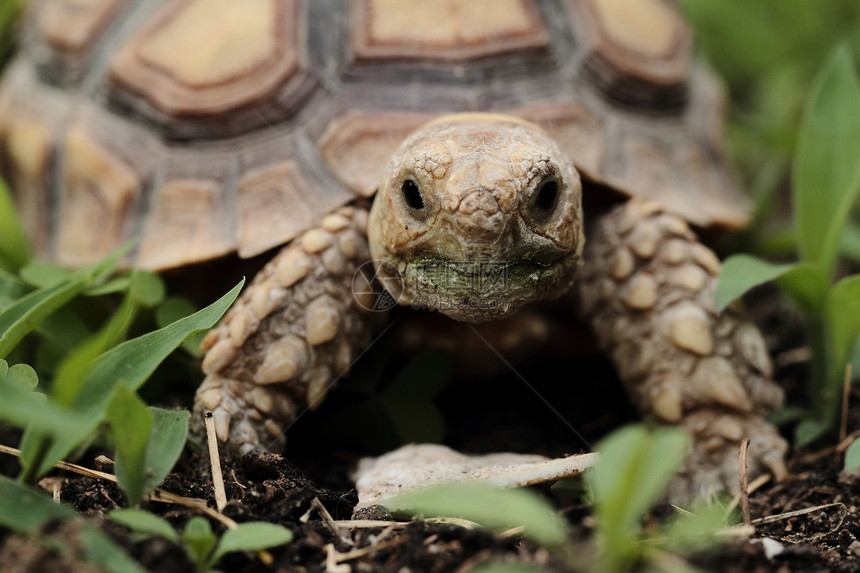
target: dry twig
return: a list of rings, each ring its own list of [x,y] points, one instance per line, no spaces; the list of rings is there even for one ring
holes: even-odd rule
[[[852,372],[852,365],[850,362],[846,365],[843,386],[842,406],[839,435],[839,442],[841,443],[845,440],[847,433],[848,411]]]
[[[750,442],[750,438],[744,438],[741,444],[738,461],[738,469],[740,490],[739,492],[743,516],[743,521],[745,525],[751,525],[749,497],[747,478],[747,453]]]
[[[237,522],[207,506],[205,501],[178,495],[160,488],[155,488],[150,499],[156,502],[171,503],[198,510],[218,521],[231,529],[237,527]],[[90,469],[76,464],[60,461],[55,464],[56,468],[76,473],[82,476],[119,483],[115,475]],[[0,452],[20,457],[20,450],[0,444]]]
[[[221,467],[217,441],[217,437],[215,432],[214,419],[212,412],[208,412],[204,415],[208,446],[216,506],[219,512],[223,512],[227,504],[227,500]]]

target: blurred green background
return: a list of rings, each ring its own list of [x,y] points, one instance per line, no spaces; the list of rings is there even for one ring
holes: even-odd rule
[[[860,1],[849,0],[676,0],[695,28],[699,49],[726,83],[730,99],[726,130],[729,154],[745,186],[756,200],[756,223],[746,236],[742,248],[776,256],[793,254],[793,238],[789,230],[788,178],[804,101],[815,73],[825,62],[838,44],[848,41],[858,62],[860,54]],[[860,262],[860,232],[852,223],[846,233],[844,254]]]

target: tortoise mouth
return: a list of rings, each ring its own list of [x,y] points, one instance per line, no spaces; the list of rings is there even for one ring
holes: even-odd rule
[[[476,323],[499,319],[515,314],[523,305],[539,300],[558,297],[569,288],[578,265],[576,257],[568,254],[554,257],[525,258],[503,261],[454,261],[439,257],[423,257],[402,261],[398,266],[403,288],[402,293],[394,293],[400,304],[440,312],[457,320]]]

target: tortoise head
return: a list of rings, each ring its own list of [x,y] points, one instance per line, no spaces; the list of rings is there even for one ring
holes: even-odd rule
[[[404,141],[388,164],[372,208],[368,228],[371,254],[375,262],[377,277],[400,304],[430,308],[462,321],[482,322],[514,314],[525,303],[559,296],[568,289],[579,266],[584,242],[580,177],[570,161],[542,129],[518,118],[493,114],[461,114],[445,116],[422,127]]]

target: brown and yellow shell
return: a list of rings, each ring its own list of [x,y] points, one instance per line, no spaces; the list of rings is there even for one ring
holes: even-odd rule
[[[43,0],[31,4],[19,52],[0,83],[0,169],[12,186],[32,240],[41,252],[64,264],[77,265],[93,261],[130,239],[136,239],[135,264],[154,269],[172,268],[234,252],[247,258],[289,241],[320,216],[345,203],[374,193],[383,165],[400,141],[418,125],[443,113],[471,110],[514,113],[542,125],[570,155],[586,179],[638,196],[653,198],[700,227],[739,228],[747,222],[747,205],[721,159],[722,93],[712,76],[691,58],[691,33],[675,6],[662,0]]]

